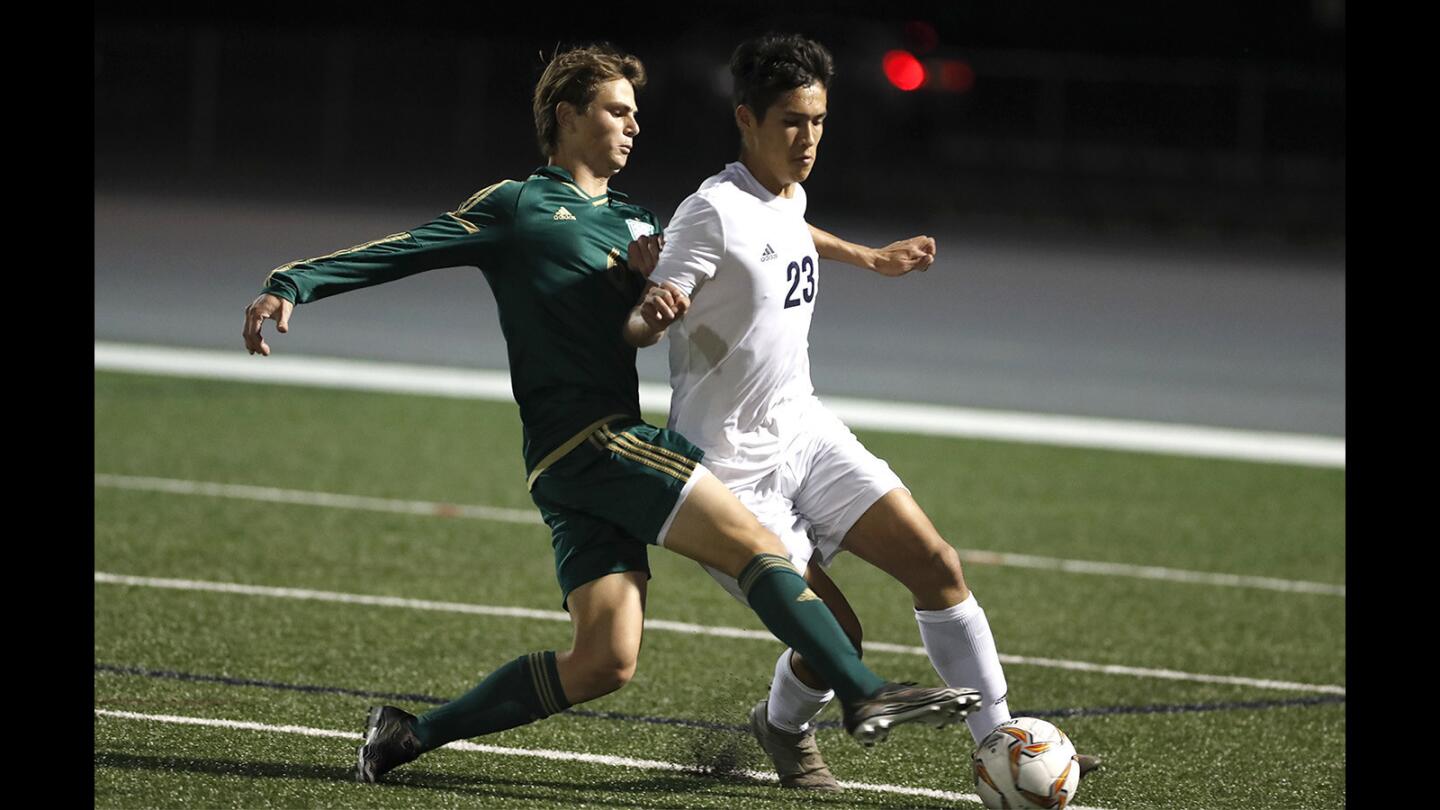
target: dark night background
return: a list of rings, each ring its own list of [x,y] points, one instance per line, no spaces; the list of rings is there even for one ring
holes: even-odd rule
[[[1196,2],[1075,4],[1023,0],[1005,3],[865,3],[795,6],[776,3],[705,4],[686,14],[658,5],[537,5],[524,12],[487,4],[302,4],[221,10],[189,5],[135,10],[97,9],[95,39],[96,184],[232,184],[248,189],[386,197],[462,197],[492,174],[521,171],[537,162],[528,101],[544,51],[601,38],[642,57],[650,71],[637,158],[616,185],[668,211],[693,188],[697,167],[713,168],[734,157],[734,136],[723,94],[727,56],[741,38],[770,29],[802,32],[829,44],[838,62],[831,121],[811,197],[868,213],[908,203],[929,216],[1003,216],[1024,222],[1214,232],[1231,238],[1273,233],[1294,241],[1343,241],[1345,170],[1344,0],[1220,5]],[[924,61],[960,60],[974,72],[967,93],[925,88],[906,94],[885,83],[880,56],[907,47]]]
[[[535,146],[529,100],[545,52],[602,39],[640,56],[649,72],[636,151],[613,185],[667,219],[680,201],[738,153],[728,97],[728,55],[741,39],[769,30],[801,32],[828,44],[838,61],[828,125],[808,191],[811,222],[871,245],[925,231],[940,240],[937,271],[889,284],[833,270],[812,336],[812,361],[818,390],[929,402],[1345,435],[1346,64],[1344,0],[1227,4],[1173,2],[1085,4],[1015,0],[1009,2],[628,4],[326,3],[96,7],[94,23],[96,339],[238,349],[239,312],[269,268],[417,225],[499,179],[522,177],[542,161]],[[505,363],[483,281],[416,279],[320,305],[286,341],[286,351],[495,368]],[[889,85],[880,66],[885,52],[908,48],[930,69],[930,83],[909,93]],[[641,353],[642,378],[664,380],[663,352]],[[164,324],[136,316],[158,300],[167,308]],[[374,319],[385,319],[384,340],[372,339]]]

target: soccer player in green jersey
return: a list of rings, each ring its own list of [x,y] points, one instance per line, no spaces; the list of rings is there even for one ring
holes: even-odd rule
[[[632,266],[653,267],[658,244],[656,216],[608,186],[611,178],[626,165],[639,129],[635,93],[646,81],[640,61],[603,46],[569,50],[552,58],[534,92],[537,139],[549,162],[522,181],[507,180],[485,187],[457,208],[417,228],[324,256],[278,267],[246,311],[243,336],[250,353],[270,354],[261,326],[270,318],[286,333],[293,306],[440,267],[479,266],[495,296],[508,352],[513,392],[522,416],[527,485],[551,532],[557,575],[574,630],[572,649],[524,654],[493,672],[463,696],[417,717],[390,705],[371,708],[355,776],[366,783],[446,742],[488,734],[534,721],[620,689],[634,674],[640,645],[648,570],[647,544],[660,545],[736,578],[756,613],[777,638],[803,654],[840,695],[847,731],[867,746],[884,738],[892,725],[917,720],[943,725],[970,712],[979,696],[974,690],[917,687],[888,683],[867,668],[834,617],[788,560],[784,546],[700,463],[704,454],[681,435],[641,421],[633,349],[621,338],[622,325],[646,282]]]

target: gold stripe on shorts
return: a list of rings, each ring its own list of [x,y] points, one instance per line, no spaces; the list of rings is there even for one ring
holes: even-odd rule
[[[577,447],[599,429],[611,422],[627,416],[626,414],[612,414],[597,420],[580,431],[543,458],[536,466],[527,479],[527,490],[532,489],[535,481],[545,470]]]
[[[687,476],[693,472],[696,462],[688,458],[627,433],[615,433],[607,427],[602,429],[611,436],[611,444],[622,444],[634,452],[643,454],[657,462],[684,471]]]
[[[669,475],[681,481],[687,481],[689,476],[674,468],[662,465],[649,458],[614,445],[608,445],[607,449],[619,456]]]
[[[647,453],[657,460],[692,469],[697,464],[695,460],[657,444],[643,440],[632,434],[622,432],[617,434],[607,426],[601,430],[611,441],[621,441],[638,451]]]
[[[688,481],[693,474],[696,462],[668,451],[664,453],[657,452],[664,449],[624,433],[616,434],[607,427],[601,427],[601,433],[608,439],[606,447],[613,452],[671,475],[682,481]],[[680,459],[676,461],[669,457]]]
[[[644,446],[653,452],[658,453],[675,461],[683,465],[688,465],[693,467],[695,460],[657,444],[646,442],[630,434],[616,434],[625,439],[629,439]]]

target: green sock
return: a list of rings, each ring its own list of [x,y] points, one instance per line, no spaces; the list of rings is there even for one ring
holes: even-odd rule
[[[554,651],[544,651],[519,657],[491,673],[466,694],[419,716],[414,730],[425,752],[451,741],[489,734],[533,722],[564,710],[570,706],[562,690]]]
[[[845,704],[873,694],[886,682],[863,664],[855,648],[823,601],[810,590],[805,580],[785,556],[760,554],[754,557],[740,573],[738,581],[752,608],[777,638],[799,652],[827,681]]]

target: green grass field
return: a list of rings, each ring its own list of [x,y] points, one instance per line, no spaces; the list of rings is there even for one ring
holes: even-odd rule
[[[218,591],[199,584],[159,588],[166,579],[553,611],[560,607],[546,529],[537,523],[394,513],[134,488],[116,484],[142,477],[528,510],[516,408],[504,403],[99,373],[95,377],[95,803],[97,807],[943,807],[979,807],[957,797],[852,789],[839,796],[800,795],[732,773],[767,765],[742,726],[749,707],[765,693],[779,643],[650,630],[637,676],[627,688],[572,713],[475,741],[487,745],[662,761],[711,771],[701,774],[473,750],[439,750],[393,773],[389,785],[364,786],[349,780],[366,706],[391,701],[416,711],[469,689],[483,674],[524,652],[568,646],[566,622],[386,604]],[[1078,805],[1104,808],[1345,807],[1345,597],[970,563],[966,575],[990,619],[1006,668],[1013,712],[1049,718],[1108,764],[1080,786]],[[1345,473],[1337,470],[863,432],[859,436],[901,475],[944,535],[958,548],[1337,584],[1345,582]],[[832,727],[820,732],[820,746],[840,780],[972,794],[968,732],[915,727],[867,752]],[[649,618],[760,630],[761,624],[690,562],[653,549]],[[920,645],[905,589],[846,554],[832,570],[864,622],[866,642]],[[871,650],[865,660],[889,679],[939,682],[923,655]],[[1056,666],[1056,660],[1134,668],[1121,673]],[[119,584],[101,575],[150,578]]]

